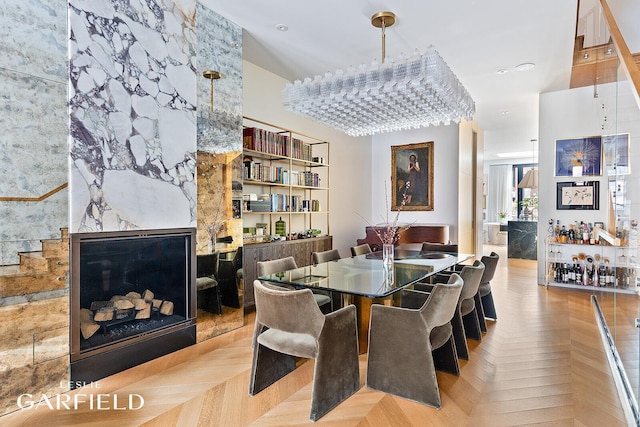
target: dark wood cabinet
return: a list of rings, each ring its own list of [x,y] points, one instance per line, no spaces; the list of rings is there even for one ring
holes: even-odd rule
[[[254,306],[253,281],[258,278],[257,269],[257,262],[270,260],[293,256],[296,262],[299,267],[310,265],[312,262],[312,253],[332,249],[332,236],[321,236],[313,238],[283,241],[269,243],[245,244],[243,248],[243,298],[245,307],[249,307]]]

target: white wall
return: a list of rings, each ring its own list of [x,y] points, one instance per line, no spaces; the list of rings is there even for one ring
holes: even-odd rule
[[[333,247],[339,249],[343,256],[350,255],[349,248],[356,244],[356,239],[365,237],[364,228],[367,224],[357,213],[367,218],[372,216],[371,210],[372,166],[371,162],[372,152],[371,138],[354,138],[286,111],[281,104],[281,91],[288,81],[251,63],[243,61],[243,81],[244,85],[243,106],[243,115],[330,141],[330,232],[333,237]],[[385,167],[390,168],[390,161]]]
[[[373,136],[373,147],[371,179],[373,193],[370,220],[375,223],[382,222],[386,215],[384,195],[385,181],[391,198],[391,146],[434,141],[434,211],[401,211],[400,216],[400,222],[411,223],[449,224],[450,228],[450,238],[451,242],[457,242],[458,198],[458,162],[459,132],[457,123],[447,126],[430,127],[387,134]],[[390,218],[395,217],[390,214]]]
[[[589,177],[585,179],[600,181],[600,209],[592,211],[582,210],[556,210],[556,183],[577,180],[570,177],[554,177],[555,153],[555,139],[562,139],[605,134],[630,133],[630,160],[631,174],[627,178],[627,195],[629,202],[631,218],[636,219],[640,217],[640,171],[638,167],[640,163],[640,111],[636,104],[628,82],[624,81],[619,84],[614,83],[598,86],[599,98],[594,98],[594,87],[588,87],[542,94],[540,98],[539,203],[538,244],[538,281],[543,284],[544,274],[544,258],[545,252],[544,239],[547,235],[548,219],[558,220],[565,225],[576,220],[590,222],[601,221],[606,223],[608,208],[607,177]]]

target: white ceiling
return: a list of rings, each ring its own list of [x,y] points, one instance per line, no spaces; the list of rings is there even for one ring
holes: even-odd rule
[[[473,97],[477,112],[474,118],[485,131],[486,158],[491,160],[497,152],[531,150],[531,139],[537,137],[538,93],[569,89],[576,20],[577,0],[422,0],[325,0],[321,1],[263,0],[201,0],[202,4],[244,28],[243,53],[244,59],[287,79],[293,80],[370,62],[381,57],[381,30],[370,25],[370,17],[379,11],[388,10],[396,13],[396,24],[386,30],[386,51],[388,57],[396,57],[401,53],[410,54],[417,48],[422,52],[432,43]],[[514,69],[519,63],[536,63],[534,70],[518,72]],[[277,24],[287,25],[289,31],[283,32],[276,29]],[[501,69],[508,70],[503,75],[496,72]]]

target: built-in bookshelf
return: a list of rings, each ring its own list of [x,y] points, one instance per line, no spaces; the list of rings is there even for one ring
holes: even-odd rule
[[[285,128],[258,120],[245,117],[243,135],[243,198],[242,207],[245,244],[261,242],[276,234],[276,222],[286,223],[286,239],[297,238],[300,234],[329,235],[329,142]]]

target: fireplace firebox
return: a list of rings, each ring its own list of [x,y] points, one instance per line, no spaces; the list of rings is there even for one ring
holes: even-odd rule
[[[76,233],[71,235],[70,310],[71,379],[73,384],[89,383],[196,343],[195,228],[163,230],[144,230],[92,233]]]

